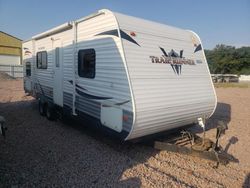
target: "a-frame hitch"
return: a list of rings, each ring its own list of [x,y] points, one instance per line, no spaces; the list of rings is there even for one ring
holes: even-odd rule
[[[214,143],[211,139],[205,138],[205,132],[203,133],[203,137],[201,137],[195,134],[188,131],[182,131],[180,136],[179,136],[162,141],[155,141],[154,144],[154,148],[160,150],[164,150],[193,156],[198,157],[216,162],[216,168],[221,164],[227,165],[230,161],[233,161],[231,155],[227,154],[219,144],[219,140],[221,136],[221,135],[225,134],[225,129],[226,131],[227,127],[223,122],[219,122],[217,127],[216,136],[216,140]]]

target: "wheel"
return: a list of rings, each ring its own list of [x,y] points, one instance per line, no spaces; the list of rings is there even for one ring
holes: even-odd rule
[[[54,109],[47,104],[45,107],[46,111],[46,115],[47,119],[51,121],[54,120],[55,120],[55,113]]]
[[[39,100],[39,111],[40,115],[45,116],[45,108],[44,103],[41,102],[41,100]]]

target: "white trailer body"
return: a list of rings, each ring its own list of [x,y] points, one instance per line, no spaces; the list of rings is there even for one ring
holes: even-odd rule
[[[198,118],[209,118],[214,111],[217,103],[217,99],[204,53],[200,39],[194,32],[173,27],[105,10],[101,10],[96,13],[84,18],[64,24],[55,28],[35,36],[29,41],[23,43],[23,50],[24,64],[31,64],[31,72],[27,76],[25,71],[24,85],[25,90],[38,98],[42,98],[73,115],[78,117],[87,115],[100,125],[108,128],[120,135],[126,140],[132,139],[155,133],[180,127],[197,122]]]

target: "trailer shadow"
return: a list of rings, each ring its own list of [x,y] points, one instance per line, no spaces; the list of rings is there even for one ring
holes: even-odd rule
[[[223,124],[226,128],[227,129],[228,129],[228,125],[231,120],[231,105],[224,103],[217,102],[217,106],[213,114],[205,123],[205,130],[208,131],[212,129],[216,129],[218,126]],[[193,125],[191,125],[187,130],[193,133],[198,134],[203,133],[203,131],[202,127],[197,124]]]
[[[242,186],[244,188],[250,188],[250,174],[249,172],[245,178],[245,180]]]
[[[231,106],[230,104],[218,102],[214,113],[209,119],[207,122],[206,126],[206,130],[208,130],[213,129],[218,127],[219,121],[222,121],[227,127],[228,129],[228,125],[231,120]]]
[[[205,122],[206,126],[205,128],[206,130],[207,131],[211,129],[216,129],[221,122],[223,122],[223,123],[226,127],[228,130],[228,125],[231,120],[231,105],[224,103],[218,102],[215,111],[211,117]],[[203,130],[200,126],[196,125],[190,128],[191,131],[195,133],[202,133],[203,131]]]
[[[141,142],[140,139],[138,143],[123,142],[114,137],[110,137],[110,133],[97,130],[90,122],[80,122],[71,119],[67,119],[63,122],[59,121],[52,122],[39,115],[37,101],[33,100],[22,101],[3,103],[0,102],[0,115],[5,116],[8,128],[6,141],[0,138],[0,181],[4,187],[13,185],[24,186],[52,186],[50,185],[59,186],[83,186],[96,187],[100,186],[109,187],[141,187],[144,174],[139,172],[134,168],[139,165],[144,165],[156,174],[160,174],[165,177],[186,187],[193,187],[167,170],[163,172],[148,163],[149,158],[156,158],[159,152],[148,145],[148,142]],[[178,161],[167,160],[163,163],[168,163],[170,168],[174,166],[186,173],[190,171],[190,169],[179,164]],[[226,147],[228,149],[231,145],[237,142],[237,138],[232,138]],[[123,174],[134,174],[128,177]],[[219,111],[215,113],[219,119]],[[162,134],[166,136],[170,133],[166,132]],[[150,182],[150,176],[145,179]],[[199,179],[203,178],[196,176]]]
[[[139,165],[146,165],[148,169],[184,186],[189,187],[193,186],[180,179],[170,172],[166,171],[163,172],[148,163],[149,158],[156,158],[159,152],[149,145],[148,139],[136,143],[128,142],[123,142],[106,132],[100,131],[88,121],[82,122],[67,118],[63,121],[49,121],[44,117],[39,115],[37,101],[31,100],[3,103],[0,102],[0,115],[5,116],[8,128],[6,141],[0,138],[0,181],[5,186],[17,185],[20,186],[49,186],[53,185],[58,186],[87,186],[91,187],[95,186],[114,187],[141,187],[144,174],[138,172],[133,168]],[[230,105],[221,103],[215,113],[213,122],[220,120],[221,114],[220,109],[224,110],[228,113],[223,113],[223,120],[230,121]],[[173,166],[185,172],[189,172],[189,168],[179,165],[177,161],[168,161],[169,167]],[[237,143],[237,138],[232,138],[226,147],[226,152],[231,144]],[[135,177],[126,177],[126,173],[132,173]],[[156,135],[152,135],[149,140],[152,142]],[[164,132],[165,137],[171,133]],[[152,182],[148,176],[149,186]],[[203,178],[197,176],[198,179]]]
[[[218,102],[214,114],[207,120],[205,129],[208,131],[213,129],[217,129],[218,126],[223,124],[224,126],[225,124],[227,130],[229,128],[228,125],[231,120],[231,105],[224,103]],[[223,151],[230,159],[230,161],[235,163],[239,163],[239,160],[232,155],[228,153],[228,151],[230,147],[238,142],[238,138],[234,136],[232,136],[228,141]],[[189,131],[196,134],[200,134],[203,133],[203,129],[198,125],[195,125],[188,128],[186,129]],[[214,137],[215,139],[215,134]]]
[[[141,182],[139,178],[135,177],[122,179],[123,172],[130,167],[136,165],[134,161],[125,152],[132,151],[134,147],[127,143],[123,143],[115,138],[109,138],[104,134],[89,126],[85,126],[88,122],[83,123],[70,119],[64,122],[58,121],[49,121],[44,117],[40,116],[37,109],[37,101],[31,100],[29,101],[24,101],[0,103],[0,115],[5,117],[8,128],[5,139],[0,135],[0,183],[2,187],[21,186],[27,187],[46,186],[44,187],[57,186],[103,187],[141,187]],[[142,159],[145,160],[154,154],[150,152]]]
[[[23,101],[0,103],[0,114],[5,117],[8,128],[6,139],[0,138],[1,147],[0,148],[0,182],[4,187],[15,186],[33,187],[40,186],[69,186],[102,187],[142,187],[142,180],[146,174],[137,173],[133,168],[144,163],[154,173],[163,175],[165,178],[186,186],[193,186],[180,179],[170,172],[163,172],[147,163],[148,159],[157,156],[158,151],[142,143],[121,142],[116,137],[110,137],[109,133],[101,132],[91,126],[85,126],[91,122],[79,122],[68,118],[65,122],[57,121],[49,121],[44,117],[39,115],[37,101],[31,99]],[[169,165],[174,165],[185,171],[189,170],[179,165],[177,161],[171,161]],[[143,181],[149,181],[146,183],[153,185],[155,182],[148,177]],[[134,174],[127,177],[127,174]]]
[[[83,134],[88,136],[104,144],[110,148],[120,156],[126,157],[125,163],[118,164],[123,167],[121,173],[116,177],[120,180],[116,182],[114,187],[142,187],[141,179],[138,177],[131,177],[124,180],[121,180],[123,173],[128,170],[129,171],[134,167],[142,164],[146,166],[155,173],[159,173],[172,180],[178,183],[187,187],[192,187],[192,185],[187,183],[171,174],[159,171],[156,167],[150,165],[146,162],[151,158],[155,158],[159,151],[153,148],[151,142],[156,135],[151,136],[136,140],[130,141],[126,141],[121,140],[114,135],[110,132],[105,129],[100,129],[100,127],[93,125],[92,121],[85,120],[84,122],[77,120],[73,120],[67,118],[63,120],[64,125],[72,127]],[[179,162],[175,162],[170,162],[169,165],[173,165],[185,171],[188,170],[176,164]],[[150,181],[149,185],[155,183]],[[115,168],[118,166],[114,166]],[[111,171],[114,172],[114,170]]]

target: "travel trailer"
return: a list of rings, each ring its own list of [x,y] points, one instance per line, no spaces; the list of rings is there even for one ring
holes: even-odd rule
[[[105,10],[101,10],[93,14],[75,21],[71,21],[37,35],[23,43],[24,85],[25,91],[39,100],[39,112],[50,120],[55,119],[58,113],[70,115],[74,118],[88,117],[100,127],[104,127],[125,140],[129,140],[195,123],[203,119],[209,118],[213,113],[217,104],[217,100],[201,41],[197,34],[192,31],[178,28]]]

